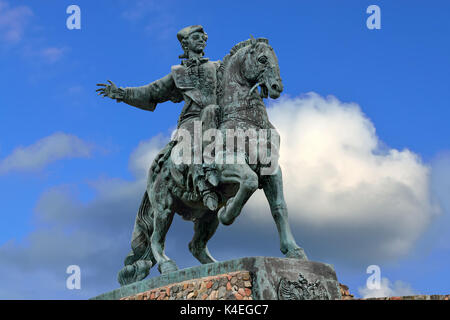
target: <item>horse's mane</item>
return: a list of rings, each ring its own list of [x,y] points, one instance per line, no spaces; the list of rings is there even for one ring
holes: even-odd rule
[[[256,40],[257,43],[264,43],[268,45],[269,45],[269,42],[267,38],[259,38],[255,39],[248,39],[240,42],[234,45],[230,50],[230,51],[223,59],[218,70],[218,78],[217,97],[221,97],[223,93],[223,74],[230,61],[232,56],[233,56],[242,48],[246,47],[250,45]]]
[[[233,46],[228,54],[224,57],[223,62],[224,69],[227,64],[228,64],[231,57],[238,51],[242,48],[251,45],[254,40],[254,39],[248,39],[243,41],[242,41]],[[267,38],[257,38],[256,41],[258,43],[262,43],[269,44],[269,42]]]

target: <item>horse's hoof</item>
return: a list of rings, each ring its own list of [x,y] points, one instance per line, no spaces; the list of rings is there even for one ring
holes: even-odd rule
[[[142,280],[148,276],[150,270],[153,265],[151,261],[147,260],[139,260],[131,265],[127,265],[119,272],[118,276],[118,280],[122,287],[123,286],[135,282]]]
[[[308,259],[303,249],[298,247],[290,250],[285,254],[286,258],[290,258],[302,260],[308,261]]]
[[[136,282],[136,269],[135,267],[131,265],[128,265],[119,271],[118,276],[118,281],[122,287],[123,286],[134,282]]]
[[[231,219],[227,213],[226,206],[225,206],[221,208],[218,213],[218,218],[220,222],[221,223],[227,226],[232,224],[234,220],[232,217]]]
[[[158,269],[161,274],[164,274],[176,271],[178,270],[178,268],[174,261],[170,260],[158,264]]]

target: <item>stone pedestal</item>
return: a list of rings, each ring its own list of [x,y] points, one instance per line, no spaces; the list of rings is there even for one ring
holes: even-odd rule
[[[247,257],[244,258],[202,265],[143,280],[100,295],[92,299],[107,300],[214,300],[220,299],[227,300],[290,300],[341,299],[341,293],[334,269],[332,265],[316,262],[293,259],[264,257]]]

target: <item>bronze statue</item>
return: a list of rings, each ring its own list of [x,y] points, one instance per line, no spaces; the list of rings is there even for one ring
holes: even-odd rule
[[[144,279],[156,263],[161,274],[178,270],[175,262],[165,255],[164,248],[165,238],[175,213],[194,222],[194,236],[188,247],[192,253],[202,264],[216,261],[209,253],[207,243],[217,229],[219,222],[225,225],[233,223],[252,194],[259,188],[263,188],[280,236],[280,248],[285,257],[308,260],[305,253],[296,243],[292,235],[288,221],[288,213],[283,193],[282,174],[277,162],[279,141],[277,132],[269,121],[263,99],[269,96],[275,99],[279,97],[283,89],[277,58],[267,39],[262,38],[246,40],[235,45],[222,61],[212,62],[202,56],[208,38],[201,25],[183,28],[177,35],[184,51],[181,64],[173,67],[170,74],[146,86],[134,88],[119,88],[110,81],[97,90],[100,94],[145,110],[153,111],[158,103],[167,101],[178,102],[185,101],[178,123],[177,134],[157,156],[150,168],[147,186],[136,218],[131,244],[132,250],[125,260],[125,266],[119,273],[119,282],[123,285]],[[202,153],[200,163],[177,161],[178,148],[187,142],[187,135],[194,136],[198,127],[203,132],[214,132],[216,146],[224,146],[216,149],[209,155],[214,161],[206,161],[207,157]],[[189,147],[195,155],[206,146],[204,140]],[[243,138],[244,145],[225,144],[222,138],[233,140]],[[267,153],[267,145],[270,150],[270,157]]]

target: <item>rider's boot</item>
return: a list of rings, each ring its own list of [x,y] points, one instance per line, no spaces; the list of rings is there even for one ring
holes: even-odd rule
[[[212,211],[216,211],[218,207],[218,196],[214,191],[210,190],[206,190],[204,194],[203,195],[203,201],[204,205],[210,209]]]
[[[217,194],[213,189],[218,186],[219,182],[219,178],[216,170],[214,164],[210,165],[203,164],[202,169],[198,171],[202,173],[198,177],[198,188],[202,195],[203,199],[203,203],[206,207],[212,211],[216,211],[218,207],[219,198]]]

